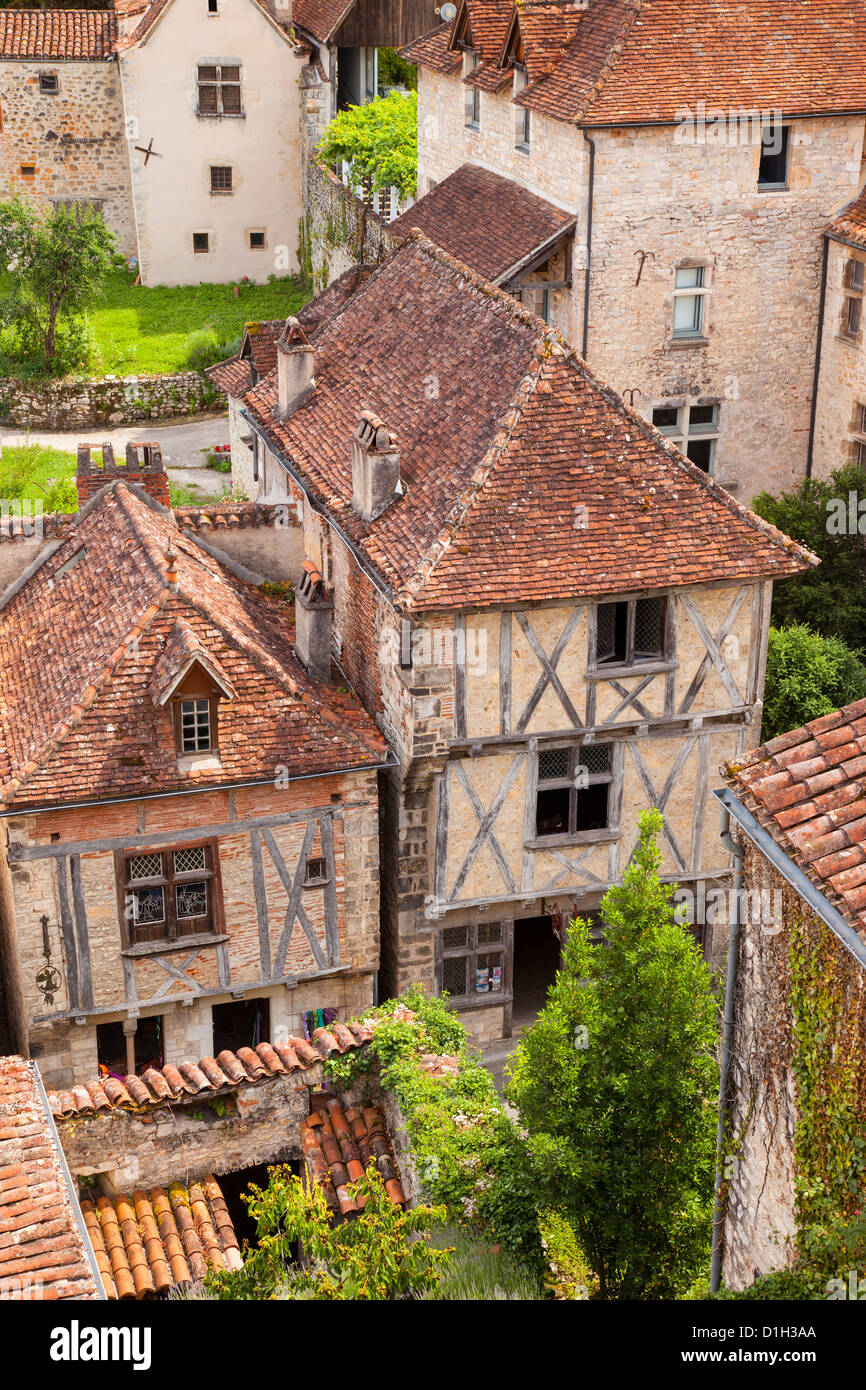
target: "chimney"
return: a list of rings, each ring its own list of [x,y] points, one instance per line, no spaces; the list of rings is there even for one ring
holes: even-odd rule
[[[315,361],[315,350],[309,343],[297,319],[290,316],[286,321],[285,327],[278,341],[278,418],[285,418],[313,388],[313,377]]]
[[[392,502],[400,484],[399,455],[396,438],[373,412],[365,411],[351,440],[352,481],[353,487],[352,505],[363,519],[370,521],[379,516]]]
[[[331,628],[333,605],[326,591],[321,574],[310,560],[305,560],[302,575],[295,588],[295,650],[299,660],[311,677],[324,682],[330,681],[331,655]]]
[[[166,507],[170,506],[169,481],[162,460],[160,445],[154,442],[127,444],[125,465],[116,462],[112,445],[106,442],[99,446],[83,443],[77,446],[76,490],[80,509],[97,491],[119,477],[135,485]],[[102,452],[101,464],[93,458],[94,449]]]

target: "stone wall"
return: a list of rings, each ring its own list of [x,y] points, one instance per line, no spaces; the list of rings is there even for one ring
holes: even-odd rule
[[[117,239],[117,249],[126,256],[136,255],[136,237],[122,99],[116,61],[60,62],[0,61],[0,164],[4,183],[12,193],[24,193],[40,208],[50,207],[53,200],[97,199],[101,204],[104,220]],[[57,78],[57,93],[40,92],[40,73]],[[21,166],[36,166],[33,176],[22,176]]]
[[[687,142],[674,127],[595,130],[592,245],[587,253],[588,146],[576,128],[533,113],[531,153],[516,150],[510,92],[480,95],[480,129],[465,127],[465,92],[459,76],[443,77],[419,72],[419,194],[469,160],[493,169],[578,214],[570,317],[555,307],[552,317],[575,348],[582,350],[585,265],[590,260],[590,313],[586,355],[591,366],[649,419],[655,406],[717,405],[716,477],[747,502],[763,488],[777,493],[805,476],[818,322],[823,227],[859,187],[864,136],[862,115],[792,121],[788,188],[770,192],[757,189],[759,146],[726,129],[727,144]],[[682,263],[703,264],[707,288],[704,338],[695,342],[671,339],[675,269]],[[846,399],[824,430],[829,439],[823,453],[835,463],[840,449],[830,436],[846,434],[850,418]],[[833,390],[832,364],[823,374],[826,390]],[[845,375],[859,370],[849,360]]]
[[[212,384],[197,371],[155,376],[106,377],[92,380],[63,380],[38,383],[13,379],[0,379],[0,419],[5,424],[38,430],[61,431],[128,424],[192,414],[215,409],[220,399]]]
[[[396,244],[385,223],[329,170],[308,158],[304,172],[304,239],[316,291],[320,292],[339,276],[356,264],[374,265],[388,257]]]
[[[844,335],[842,329],[845,295],[845,272],[849,259],[866,263],[866,251],[829,239],[820,372],[817,396],[813,458],[813,477],[824,478],[849,462],[852,454],[852,439],[866,439],[861,406],[866,406],[866,353],[863,342],[863,324],[856,340]]]

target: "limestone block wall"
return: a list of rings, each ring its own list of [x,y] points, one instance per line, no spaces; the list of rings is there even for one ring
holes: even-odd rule
[[[832,239],[828,243],[826,291],[816,412],[813,460],[813,476],[823,478],[848,463],[852,454],[852,440],[865,435],[862,413],[857,407],[866,406],[866,354],[861,333],[857,341],[841,333],[845,293],[845,274],[848,261],[866,262],[866,251]]]
[[[341,967],[316,979],[296,979],[320,973],[305,933],[296,925],[287,952],[284,972],[290,984],[270,984],[262,971],[249,830],[221,834],[217,840],[223,920],[216,934],[227,934],[232,990],[221,984],[217,949],[205,946],[184,969],[186,980],[169,977],[152,955],[124,958],[114,848],[81,853],[81,888],[89,949],[93,1004],[73,1011],[63,933],[60,883],[54,858],[11,862],[16,936],[32,1050],[49,1085],[64,1087],[97,1075],[96,1025],[141,1014],[163,1016],[166,1061],[195,1060],[212,1052],[211,1007],[232,997],[270,998],[273,1041],[302,1031],[300,1014],[310,1008],[337,1007],[343,1018],[372,1003],[372,982],[379,963],[378,815],[375,773],[356,773],[292,782],[286,790],[266,787],[122,804],[93,811],[70,810],[23,816],[11,826],[11,840],[20,847],[51,843],[52,834],[67,843],[157,833],[156,847],[170,847],[177,831],[340,803],[334,822],[335,891]],[[270,854],[262,855],[270,953],[273,960],[284,925],[288,895]],[[52,1005],[47,1005],[35,983],[44,960],[41,918],[46,915],[53,962],[64,978]],[[289,873],[295,873],[300,854],[304,822],[271,828]],[[325,889],[307,889],[303,895],[303,907],[320,942],[325,940]],[[139,1002],[129,1000],[125,980],[131,969]],[[323,855],[317,828],[309,856]]]
[[[0,418],[6,424],[42,430],[63,431],[89,427],[135,423],[203,412],[214,408],[219,396],[212,384],[197,371],[148,377],[131,376],[120,378],[112,376],[90,380],[63,380],[37,383],[12,379],[0,379]]]
[[[386,225],[374,211],[366,206],[359,197],[337,179],[332,171],[309,159],[305,165],[304,198],[304,236],[309,250],[311,270],[316,291],[319,292],[355,264],[375,264],[389,255],[395,244]]]
[[[127,257],[137,254],[129,165],[118,66],[115,60],[76,62],[0,60],[0,195],[23,193],[40,208],[50,207],[53,200],[98,199],[101,203],[104,220],[117,239],[117,249]],[[40,92],[40,73],[57,78],[57,93]],[[36,166],[32,176],[22,174],[22,166]]]

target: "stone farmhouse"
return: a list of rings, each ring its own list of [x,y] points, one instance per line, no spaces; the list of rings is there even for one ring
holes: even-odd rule
[[[728,768],[727,787],[717,792],[726,825],[735,833],[736,885],[745,892],[732,944],[723,1061],[723,1097],[733,1152],[724,1156],[724,1182],[714,1257],[728,1287],[743,1288],[759,1275],[789,1264],[796,1252],[798,1178],[809,1187],[825,1181],[840,1216],[857,1206],[858,1137],[866,1118],[863,1053],[866,1024],[866,820],[863,775],[866,770],[866,701],[861,701],[767,742]],[[797,1066],[798,1033],[810,1054]],[[859,1290],[837,1292],[835,1297],[863,1297]],[[811,1142],[803,1142],[803,1125],[811,1126]],[[850,1194],[838,1189],[851,1176]]]
[[[835,464],[857,431],[839,394],[832,350],[821,371],[822,399],[815,400],[824,228],[861,188],[866,107],[862,56],[866,32],[866,10],[859,0],[818,0],[805,6],[738,0],[709,0],[698,7],[675,0],[459,0],[456,16],[402,50],[419,71],[419,199],[400,221],[406,230],[417,226],[447,250],[510,289],[561,332],[595,370],[702,469],[747,501],[764,487],[775,493]],[[827,281],[827,335],[838,335],[843,280],[835,263]],[[842,332],[846,378],[858,368],[857,329]]]
[[[384,740],[335,667],[318,661],[314,678],[305,670],[315,633],[301,607],[297,629],[286,602],[266,597],[247,561],[266,558],[269,536],[279,562],[285,525],[263,521],[258,507],[172,512],[146,490],[159,470],[104,466],[104,485],[85,502],[93,478],[87,446],[80,463],[82,509],[59,529],[48,526],[34,559],[26,536],[0,539],[0,559],[21,549],[21,572],[0,598],[0,929],[6,973],[4,993],[18,1001],[12,1046],[37,1058],[47,1085],[58,1089],[101,1074],[123,1075],[313,1033],[329,1019],[354,1016],[372,1003],[379,960],[378,810],[377,771],[390,759]],[[318,594],[322,580],[311,571],[308,583]]]
[[[408,42],[436,20],[431,0],[378,5],[369,0],[160,0],[120,0],[109,10],[0,10],[0,197],[25,192],[39,205],[88,203],[99,207],[123,254],[137,258],[143,283],[173,285],[247,278],[262,282],[275,271],[297,271],[304,141],[317,140],[338,108],[376,95],[376,48]]]
[[[558,964],[562,924],[574,913],[590,914],[629,861],[641,809],[655,805],[666,817],[664,874],[696,891],[730,880],[729,858],[715,830],[715,769],[742,757],[758,739],[772,580],[805,569],[814,558],[749,512],[589,370],[554,329],[417,232],[330,313],[322,311],[310,329],[291,319],[255,366],[261,332],[249,338],[241,356],[217,368],[253,447],[237,443],[237,466],[261,496],[291,498],[302,516],[306,563],[322,576],[323,591],[298,595],[319,631],[315,644],[323,668],[332,654],[390,745],[397,765],[381,774],[382,991],[393,994],[418,979],[433,993],[447,989],[474,1035],[483,1042],[509,1035],[535,1014]],[[697,919],[695,926],[711,956],[725,947],[723,923],[714,942]],[[345,294],[345,280],[322,297]]]

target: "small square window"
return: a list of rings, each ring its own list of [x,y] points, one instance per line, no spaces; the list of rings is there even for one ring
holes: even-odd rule
[[[193,233],[192,239],[193,245],[193,250],[195,254],[203,254],[209,252],[209,234],[205,232]]]
[[[24,178],[31,178],[35,177],[36,171],[36,166],[31,164],[22,164],[20,167],[20,175]]]
[[[266,249],[266,233],[263,231],[250,231],[248,235],[249,237],[249,246],[251,250],[262,250]]]
[[[325,859],[321,857],[310,858],[307,863],[305,882],[305,886],[315,886],[325,883],[327,879],[327,868]]]
[[[787,187],[789,138],[790,128],[771,121],[763,128],[758,176],[758,189],[782,189]]]
[[[211,166],[210,171],[210,186],[211,192],[232,192],[232,176],[233,172],[231,166]]]
[[[213,15],[218,14],[218,0],[207,0],[207,8],[208,14]]]
[[[57,75],[53,73],[39,73],[39,85],[40,93],[47,94],[56,94],[59,90],[59,80]]]

